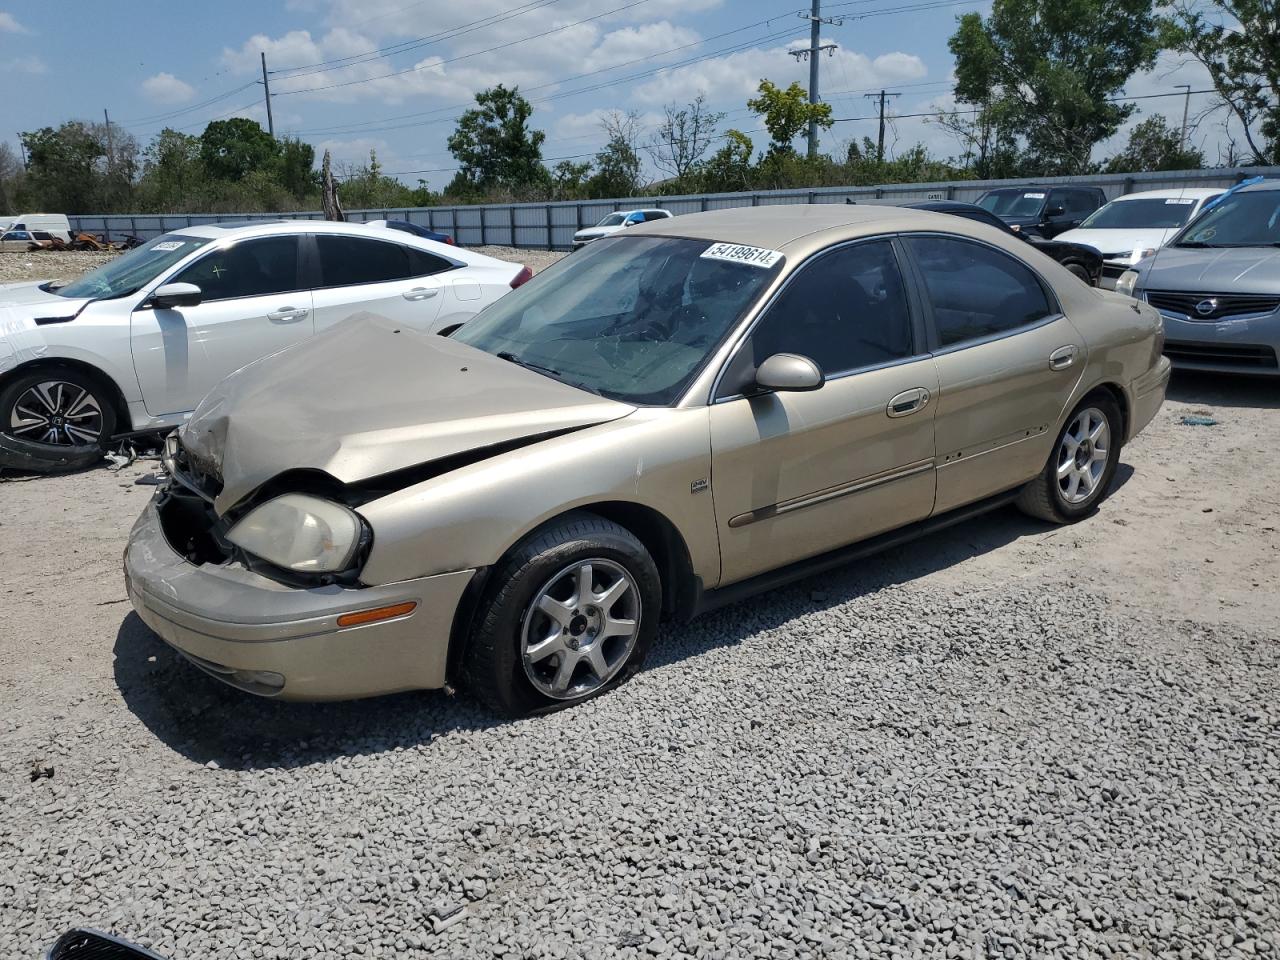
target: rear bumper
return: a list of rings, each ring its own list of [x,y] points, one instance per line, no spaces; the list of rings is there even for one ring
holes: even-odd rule
[[[455,610],[475,571],[467,570],[368,588],[333,586],[303,589],[283,585],[237,565],[192,564],[174,551],[165,538],[154,500],[135,524],[124,556],[127,594],[140,618],[167,643],[208,674],[249,693],[295,700],[352,699],[412,689],[435,688],[445,685],[448,648]],[[417,605],[408,615],[367,625],[342,628],[336,623],[340,615],[410,601]]]
[[[1157,365],[1141,377],[1135,379],[1132,385],[1133,406],[1126,442],[1132,441],[1154,418],[1164,401],[1171,375],[1172,366],[1168,357],[1161,357]]]

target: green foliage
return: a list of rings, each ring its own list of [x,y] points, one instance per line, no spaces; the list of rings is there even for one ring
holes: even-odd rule
[[[562,160],[551,171],[552,199],[557,200],[586,199],[586,183],[592,166],[590,162],[575,163],[570,160]]]
[[[541,161],[541,146],[545,139],[545,133],[528,128],[533,107],[517,90],[500,85],[476,94],[477,107],[464,112],[448,142],[449,149],[462,167],[446,192],[466,196],[472,196],[497,189],[519,194],[548,184],[549,176]]]
[[[385,209],[398,207],[402,208],[429,205],[439,199],[426,188],[424,180],[417,189],[410,188],[394,178],[384,175],[375,151],[371,151],[368,165],[343,172],[338,194],[345,209]]]
[[[1274,0],[1211,0],[1206,4],[1175,3],[1160,23],[1162,45],[1196,59],[1207,69],[1219,99],[1240,122],[1254,163],[1280,165],[1280,5]]]
[[[602,125],[608,138],[606,144],[595,156],[595,173],[585,186],[590,197],[630,197],[641,190],[641,160],[636,148],[639,125],[636,114],[623,115],[615,112],[604,119]]]
[[[1130,133],[1126,147],[1108,160],[1104,168],[1107,173],[1123,173],[1141,171],[1199,169],[1204,166],[1204,157],[1201,151],[1193,148],[1184,148],[1180,132],[1169,128],[1164,116],[1154,115],[1136,125]]]
[[[752,185],[753,172],[751,159],[754,148],[752,140],[744,133],[732,128],[724,136],[725,144],[710,157],[701,173],[701,188],[713,192],[728,192],[748,190]]]
[[[20,135],[29,160],[22,199],[39,198],[45,209],[52,211],[93,209],[106,201],[109,191],[105,182],[107,151],[105,141],[98,136],[90,125],[79,121],[64,123],[56,129],[47,127]]]
[[[254,171],[267,169],[274,165],[279,156],[280,146],[257,122],[249,119],[237,117],[209,122],[200,138],[200,157],[209,176],[222,181],[237,181]]]
[[[1089,173],[1093,146],[1113,135],[1135,108],[1112,101],[1133,74],[1152,65],[1157,51],[1152,0],[994,0],[990,18],[976,13],[964,14],[948,44],[956,59],[956,96],[961,102],[980,105],[984,122],[993,129],[993,142],[1007,144],[1016,136],[1025,142],[1026,160],[1043,175]]]
[[[792,152],[794,138],[807,128],[812,119],[820,128],[827,129],[833,125],[831,105],[825,103],[809,104],[807,91],[796,81],[784,90],[766,79],[762,79],[758,88],[758,96],[747,101],[747,107],[762,117],[763,122],[771,137],[770,153]]]

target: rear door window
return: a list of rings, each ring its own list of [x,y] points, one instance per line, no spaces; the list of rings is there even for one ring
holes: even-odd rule
[[[1051,316],[1055,311],[1041,283],[1030,269],[1009,255],[981,244],[955,238],[936,236],[913,236],[906,240],[923,276],[941,348],[1012,331]]]
[[[318,234],[316,238],[321,274],[319,286],[327,288],[394,281],[438,273],[451,268],[450,262],[432,254],[394,242],[346,236]]]

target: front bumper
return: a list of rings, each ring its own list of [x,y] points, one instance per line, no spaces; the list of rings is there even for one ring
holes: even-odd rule
[[[292,700],[354,699],[412,689],[437,688],[445,684],[449,640],[457,605],[476,571],[466,570],[367,588],[338,586],[294,588],[261,576],[236,563],[195,565],[176,552],[165,537],[154,499],[133,527],[125,554],[125,576],[129,597],[140,618],[166,642],[205,672],[246,692]],[[338,627],[339,616],[408,601],[418,604],[408,615],[363,626]]]
[[[1195,321],[1174,316],[1162,311],[1166,339],[1164,351],[1178,369],[1188,369],[1222,373],[1240,373],[1280,377],[1280,312],[1262,316],[1230,318],[1214,321]]]

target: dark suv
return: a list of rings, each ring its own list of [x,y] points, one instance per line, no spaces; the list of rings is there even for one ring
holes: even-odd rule
[[[996,215],[1014,230],[1048,238],[1078,226],[1091,213],[1106,203],[1106,196],[1099,187],[1049,187],[1027,186],[994,189],[985,192],[977,200],[978,205]]]

